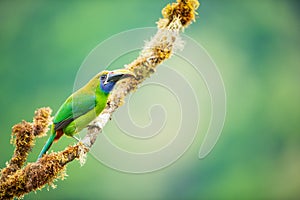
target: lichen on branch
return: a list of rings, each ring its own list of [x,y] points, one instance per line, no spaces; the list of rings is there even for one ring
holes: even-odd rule
[[[141,83],[155,72],[156,67],[171,56],[173,52],[176,48],[181,48],[181,41],[178,33],[181,31],[194,21],[195,21],[196,11],[200,4],[197,0],[177,0],[177,3],[168,4],[162,11],[163,18],[157,22],[158,31],[149,42],[148,41],[137,59],[124,67],[128,69],[136,75],[135,78],[127,78],[117,83],[115,88],[109,98],[107,106],[97,118],[92,122],[87,134],[82,141],[86,146],[90,148],[96,140],[97,136],[102,130],[102,129],[109,120],[116,109],[123,104],[125,97],[131,92],[135,91],[140,83]]]
[[[23,121],[13,127],[12,135],[14,139],[12,140],[16,147],[12,159],[7,163],[7,167],[1,170],[0,179],[0,199],[11,199],[15,197],[22,197],[23,195],[41,188],[47,184],[52,185],[57,178],[64,178],[65,170],[66,165],[75,159],[80,159],[80,163],[84,163],[84,159],[87,153],[95,142],[98,135],[109,120],[116,109],[123,104],[125,97],[131,92],[135,91],[141,83],[155,72],[156,67],[164,61],[171,57],[174,50],[183,48],[179,35],[180,32],[195,20],[196,13],[199,3],[197,0],[177,0],[177,3],[168,4],[162,11],[163,18],[157,22],[158,31],[144,47],[137,59],[124,67],[136,75],[135,77],[124,79],[117,83],[109,98],[107,105],[100,115],[89,125],[87,134],[80,142],[73,146],[69,146],[64,150],[60,152],[47,154],[34,163],[29,163],[24,167],[28,155],[34,145],[34,141],[36,137],[40,137],[45,135],[51,122],[51,108],[42,108],[36,111],[33,123]]]
[[[52,110],[49,108],[41,108],[36,111],[34,116],[33,123],[31,123],[24,121],[20,123],[15,125],[12,129],[12,134],[11,143],[15,145],[14,155],[11,159],[7,164],[7,167],[1,170],[1,176],[0,181],[2,182],[6,180],[8,176],[15,172],[21,168],[25,162],[29,153],[34,145],[34,137],[40,137],[45,136],[48,130],[48,127],[51,121],[51,116]]]
[[[0,199],[9,199],[15,196],[19,197],[26,193],[20,192],[23,193],[19,195],[18,191],[24,191],[24,187],[21,187],[25,184],[28,184],[29,182],[24,181],[24,177],[19,176],[20,172],[25,173],[24,169],[21,169],[26,161],[29,153],[34,145],[35,138],[45,136],[47,131],[48,131],[48,127],[51,122],[51,114],[52,110],[49,108],[41,108],[36,111],[34,116],[33,123],[31,123],[24,121],[20,123],[15,125],[12,129],[12,137],[11,141],[15,146],[14,154],[11,159],[7,164],[6,168],[1,170],[0,185]]]

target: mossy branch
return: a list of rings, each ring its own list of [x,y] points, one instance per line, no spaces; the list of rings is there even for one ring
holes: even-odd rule
[[[29,153],[33,147],[36,137],[40,137],[45,135],[51,122],[51,108],[42,108],[36,111],[33,123],[23,121],[13,127],[12,136],[16,138],[13,140],[16,147],[12,159],[8,162],[7,167],[1,170],[0,185],[0,199],[11,199],[15,197],[22,197],[23,195],[41,188],[48,184],[52,185],[55,179],[64,177],[64,171],[67,164],[75,159],[80,159],[82,164],[86,155],[96,140],[98,135],[109,120],[116,109],[123,104],[125,96],[137,89],[138,85],[155,72],[156,67],[171,56],[174,50],[182,45],[178,33],[195,20],[196,10],[200,4],[197,0],[177,0],[177,3],[173,3],[166,6],[162,11],[163,18],[157,22],[158,31],[150,41],[146,43],[138,58],[124,67],[135,73],[136,77],[125,79],[118,83],[110,96],[106,107],[102,112],[90,125],[86,136],[76,145],[67,147],[64,151],[44,155],[41,159],[34,163],[29,163],[25,166],[23,166],[27,159]]]

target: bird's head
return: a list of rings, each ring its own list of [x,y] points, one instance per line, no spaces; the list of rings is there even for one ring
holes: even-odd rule
[[[100,73],[100,86],[101,90],[105,92],[105,93],[109,93],[113,88],[118,81],[125,78],[129,77],[133,77],[136,75],[130,71],[126,69],[116,69],[118,70],[108,71],[104,71]]]

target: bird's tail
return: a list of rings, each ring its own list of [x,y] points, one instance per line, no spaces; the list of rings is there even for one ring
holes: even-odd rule
[[[38,157],[38,160],[48,151],[52,144],[56,136],[56,135],[55,131],[51,131],[51,135],[48,139],[40,153]]]

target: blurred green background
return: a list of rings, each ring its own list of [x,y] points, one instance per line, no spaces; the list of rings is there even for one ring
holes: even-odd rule
[[[300,86],[300,26],[299,21],[300,5],[299,1],[259,0],[249,1],[227,0],[229,1],[202,0],[197,21],[184,32],[204,46],[217,64],[224,80],[227,96],[227,117],[223,132],[213,151],[203,161],[197,158],[201,139],[199,135],[185,154],[176,162],[167,168],[147,174],[128,174],[116,171],[107,167],[90,157],[82,168],[76,161],[70,164],[67,171],[69,176],[63,181],[56,181],[57,189],[46,189],[27,195],[24,199],[212,199],[300,199],[300,193]],[[5,1],[0,1],[0,78],[1,82],[0,115],[0,144],[1,150],[0,167],[3,168],[13,152],[13,147],[9,144],[11,127],[23,119],[31,121],[35,108],[49,105],[55,112],[61,103],[72,91],[76,73],[87,54],[98,44],[112,35],[133,28],[154,26],[157,19],[161,16],[160,11],[169,1],[120,0],[102,1]],[[46,138],[37,141],[37,145],[33,150],[30,160],[34,161]],[[60,149],[70,143],[69,139],[62,138]]]

